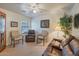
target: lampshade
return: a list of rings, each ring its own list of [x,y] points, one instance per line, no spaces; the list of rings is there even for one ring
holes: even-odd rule
[[[61,29],[60,25],[58,24],[54,24],[54,30],[56,31],[60,31]]]

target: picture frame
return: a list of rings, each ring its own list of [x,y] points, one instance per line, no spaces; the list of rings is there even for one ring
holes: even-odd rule
[[[48,19],[46,20],[41,20],[41,28],[49,28],[49,20]]]
[[[18,27],[18,22],[14,21],[11,21],[11,27]]]

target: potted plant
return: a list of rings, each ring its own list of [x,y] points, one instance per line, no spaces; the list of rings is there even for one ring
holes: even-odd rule
[[[72,16],[70,16],[64,15],[64,16],[60,18],[60,23],[61,29],[65,34],[65,38],[67,34],[68,35],[70,32],[72,28]]]

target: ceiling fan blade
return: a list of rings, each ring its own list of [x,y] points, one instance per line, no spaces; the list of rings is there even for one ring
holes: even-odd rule
[[[44,13],[48,11],[48,10],[41,8],[37,8],[39,9],[39,13]]]
[[[38,7],[39,10],[48,11],[47,9],[39,8]]]

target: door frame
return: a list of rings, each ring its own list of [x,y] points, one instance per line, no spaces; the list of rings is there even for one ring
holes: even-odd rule
[[[4,50],[6,47],[6,14],[0,11],[0,16],[3,16],[5,21],[5,25],[4,36],[4,48],[2,48],[1,47],[0,52]]]

